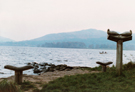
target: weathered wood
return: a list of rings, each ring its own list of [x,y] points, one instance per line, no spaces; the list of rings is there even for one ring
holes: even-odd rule
[[[106,72],[106,66],[112,64],[114,62],[105,62],[107,63],[100,62],[96,62],[96,63],[101,65],[102,67],[102,72]]]
[[[22,82],[23,75],[23,71],[26,70],[33,68],[33,66],[27,66],[21,67],[17,67],[9,65],[4,66],[5,69],[9,69],[15,71],[15,81],[17,84],[21,84]]]

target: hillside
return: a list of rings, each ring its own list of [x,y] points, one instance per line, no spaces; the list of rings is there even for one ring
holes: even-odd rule
[[[50,34],[37,38],[31,40],[16,42],[12,42],[0,43],[0,45],[5,46],[33,46],[44,47],[61,48],[82,48],[99,49],[116,49],[116,42],[115,42],[108,40],[107,39],[107,32],[101,30],[91,29],[86,29],[88,30],[83,30],[79,31],[71,32],[60,33]],[[124,49],[135,49],[135,40],[134,37],[132,41],[125,42],[124,45]],[[132,35],[135,36],[135,34]]]
[[[91,29],[86,29],[88,30],[84,30],[72,32],[59,33],[55,34],[49,34],[39,38],[34,39],[31,41],[40,41],[47,40],[45,41],[49,40],[50,41],[61,40],[65,41],[63,40],[77,39],[86,39],[99,38],[106,37],[107,36],[106,32],[105,32],[101,30]]]
[[[3,42],[13,42],[15,40],[11,40],[11,39],[0,36],[0,43]]]

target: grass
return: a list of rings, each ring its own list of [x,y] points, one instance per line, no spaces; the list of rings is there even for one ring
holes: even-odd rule
[[[54,81],[52,81],[47,84],[45,84],[40,92],[134,92],[135,90],[135,68],[133,63],[132,62],[128,62],[130,63],[123,65],[123,74],[120,76],[116,75],[115,67],[108,68],[107,71],[108,72],[102,73],[84,74],[83,75],[81,74],[70,76],[66,76],[62,78],[59,78]],[[97,70],[101,69],[101,66],[97,67],[92,69],[93,70]],[[89,70],[91,70],[90,68]]]
[[[44,83],[46,84],[42,85],[42,89],[40,90],[35,87],[34,83],[27,81],[25,81],[21,84],[20,89],[19,89],[17,85],[13,83],[8,82],[5,80],[4,79],[1,83],[0,81],[0,92],[23,92],[20,90],[21,88],[24,91],[31,89],[33,89],[33,92],[134,92],[135,90],[135,64],[131,62],[124,64],[122,69],[123,71],[121,76],[118,76],[116,73],[116,67],[112,66],[114,67],[107,68],[107,72],[95,73],[83,74],[79,74],[70,76],[66,76],[61,78],[59,78],[53,81],[48,82],[50,83]],[[82,70],[97,71],[101,71],[102,67],[100,65],[99,67],[91,68],[81,68]],[[36,82],[36,84],[41,84],[38,82]],[[4,91],[5,90],[7,91]],[[13,91],[14,90],[16,91]]]
[[[20,89],[24,91],[28,91],[30,89],[37,89],[35,85],[31,82],[29,81],[25,81],[24,79],[24,81],[21,85]]]
[[[4,80],[0,82],[0,92],[23,92],[19,87],[18,85],[12,82],[8,82],[7,80]]]
[[[87,67],[81,68],[82,67],[78,68],[82,70],[95,71],[101,71],[102,67],[103,66],[99,66],[97,67],[91,68]]]

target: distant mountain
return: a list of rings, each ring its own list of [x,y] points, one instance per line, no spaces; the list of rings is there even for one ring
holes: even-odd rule
[[[108,36],[107,35],[107,33],[101,30],[91,29],[86,29],[88,30],[84,30],[72,32],[59,33],[55,34],[49,34],[42,37],[37,38],[32,40],[33,41],[52,41],[61,40],[63,41],[66,40],[64,41],[68,40],[72,39],[70,40],[75,39],[85,39],[100,38]]]
[[[51,42],[55,43],[60,42],[60,43],[65,42],[82,42],[86,44],[86,48],[87,47],[91,44],[95,44],[93,45],[100,44],[104,44],[105,42],[105,45],[108,41],[108,43],[111,42],[107,40],[107,33],[101,30],[91,29],[86,29],[88,30],[83,30],[79,31],[71,32],[60,33],[50,34],[44,36],[31,40],[32,41],[44,42],[45,44],[45,42],[49,43],[47,42],[51,43]]]
[[[44,47],[61,48],[82,48],[99,49],[116,49],[116,42],[115,42],[108,40],[107,39],[107,32],[101,30],[91,29],[86,29],[88,30],[83,30],[79,31],[71,32],[60,33],[50,34],[44,36],[31,40],[16,42],[12,42],[0,43],[0,45],[7,46],[33,46]],[[124,49],[135,49],[135,39],[134,36],[132,41],[125,42],[124,45]],[[135,34],[132,35],[135,36]]]
[[[2,37],[0,35],[0,43],[3,42],[13,42],[15,41],[8,38]]]

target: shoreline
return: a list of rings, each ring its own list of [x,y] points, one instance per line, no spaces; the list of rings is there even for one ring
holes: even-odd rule
[[[34,85],[35,83],[35,85],[38,89],[42,89],[41,85],[48,83],[49,83],[49,82],[61,77],[74,75],[79,74],[94,73],[98,73],[101,71],[92,71],[84,70],[77,68],[75,68],[69,71],[64,70],[66,71],[60,71],[48,72],[42,73],[39,75],[31,75],[23,74],[23,81],[29,81],[33,83]],[[7,79],[7,81],[11,81],[14,82],[15,75],[14,77],[14,75],[6,78],[0,78],[0,82],[5,79]],[[25,91],[28,92],[32,92],[30,91]]]

